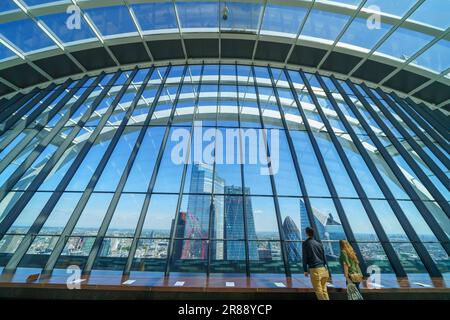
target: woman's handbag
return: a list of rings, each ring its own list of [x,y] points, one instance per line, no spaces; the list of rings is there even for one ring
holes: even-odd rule
[[[348,284],[347,285],[347,296],[348,300],[363,300],[363,298],[361,294],[358,289],[357,289],[355,284],[351,283],[350,283]]]
[[[362,282],[363,278],[363,275],[360,273],[351,273],[353,274],[349,274],[350,279],[353,281],[351,282],[358,283]]]

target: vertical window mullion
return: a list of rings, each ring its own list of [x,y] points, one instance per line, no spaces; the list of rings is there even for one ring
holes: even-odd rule
[[[139,150],[139,148],[145,136],[146,129],[150,122],[153,114],[154,107],[158,103],[158,99],[154,99],[153,104],[148,113],[140,130],[139,136],[134,144],[133,149],[122,174],[119,182],[117,186],[110,204],[97,234],[97,236],[89,255],[85,266],[82,273],[88,274],[90,273],[96,259],[105,236],[120,199],[128,177]],[[184,79],[184,73],[178,89],[173,108],[177,107],[176,106]],[[146,88],[146,82],[141,85]],[[125,130],[125,124],[122,129]]]
[[[119,136],[116,132],[101,159],[94,173],[80,199],[75,209],[72,213],[53,250],[44,268],[43,273],[51,273],[71,233],[84,209],[103,170],[106,165],[110,155],[115,146],[113,142],[117,142]],[[100,135],[109,117],[113,112],[128,88],[137,72],[137,69],[134,69],[127,81],[122,87],[119,93],[108,109],[102,117],[94,132],[89,138],[87,144],[84,145],[78,156],[67,172],[63,179],[58,185],[57,190],[64,190],[69,184],[72,178],[95,142]],[[133,111],[143,90],[143,85],[140,92],[138,92],[133,102],[119,126],[123,126],[127,122]],[[58,200],[57,196],[55,199],[50,199],[49,207],[48,211],[52,210]],[[153,72],[153,68],[149,73]]]
[[[58,161],[60,156],[65,152],[74,138],[82,128],[84,122],[87,121],[90,115],[106,95],[110,88],[107,86],[96,99],[92,105],[91,112],[87,112],[79,121],[79,125],[75,126],[73,131],[65,142],[65,144],[54,157],[49,160],[42,171],[35,178],[28,188],[28,190],[37,190]],[[30,238],[41,229],[52,210],[54,206],[62,195],[62,192],[55,191],[52,195],[38,216],[26,235],[26,239]],[[24,241],[21,243],[13,256],[10,260],[5,270],[14,270],[22,258],[31,243]],[[19,215],[20,213],[34,194],[31,192],[25,192],[21,198],[12,210],[15,215]],[[111,86],[118,78],[121,72],[117,72],[113,78],[110,81]],[[9,226],[2,223],[0,226],[0,234],[3,229]],[[62,190],[65,188],[59,186],[65,182],[63,177],[63,181],[58,185],[57,190]],[[70,169],[66,172],[65,177],[71,176]],[[100,82],[103,76],[100,74],[98,81]],[[17,218],[14,216],[11,223]],[[72,163],[71,168],[75,165]],[[89,138],[93,136],[92,134]]]
[[[366,85],[362,84],[361,87],[377,105],[377,106],[385,116],[399,132],[417,154],[425,163],[426,167],[430,169],[443,184],[448,189],[450,189],[449,180],[446,176],[427,154],[423,150],[405,128],[400,125],[381,101],[380,102],[373,93]],[[431,192],[436,201],[447,202],[444,196],[419,165],[418,163],[398,140],[397,141],[390,131],[389,136],[395,141],[394,145],[408,164],[418,176],[424,185],[432,188]],[[389,99],[384,100],[393,108],[393,104]],[[382,119],[378,116],[377,114],[377,119]],[[383,126],[389,129],[386,125]]]
[[[47,124],[53,117],[73,96],[82,86],[89,78],[85,76],[77,82],[77,84],[71,89],[67,91],[65,95],[46,116],[45,119],[41,125],[37,125],[33,130],[33,134],[30,134],[25,138],[17,145],[10,151],[7,157],[14,159],[26,146],[30,141],[44,129]],[[12,130],[15,132],[6,139],[0,143],[0,151],[4,150],[10,142],[14,140],[22,131],[18,131]],[[0,167],[0,172],[5,167],[6,163],[2,163]]]
[[[436,133],[432,127],[422,119],[420,115],[416,114],[416,110],[412,108],[409,104],[401,99],[393,92],[392,96],[399,106],[398,110],[402,112],[397,112],[400,116],[403,114],[405,123],[408,119],[411,123],[410,127],[416,129],[418,135],[424,142],[428,141],[427,145],[436,157],[448,168],[450,168],[450,161],[446,155],[429,139],[427,135],[426,135],[409,119],[407,115],[414,119],[419,126],[426,131],[427,134],[433,139],[448,153],[450,152],[448,141],[444,140],[441,135]]]
[[[449,180],[445,174],[426,152],[425,153],[416,140],[410,135],[408,131],[395,121],[394,117],[390,113],[381,103],[380,109],[391,122],[404,137],[412,147],[413,149],[436,176],[447,188],[450,188],[449,184]],[[383,98],[402,120],[420,139],[428,148],[432,147],[433,143],[424,135],[422,131],[417,128],[412,122],[382,90],[377,90],[378,94]],[[364,84],[363,88],[367,91],[368,89]],[[445,157],[448,163],[448,158]]]
[[[417,195],[414,196],[414,191],[397,166],[394,161],[387,152],[377,137],[351,100],[348,97],[341,85],[333,76],[331,79],[349,107],[355,115],[357,119],[370,137],[383,158],[407,192],[414,204],[427,222],[437,238],[440,240],[447,253],[450,253],[450,245],[448,237],[439,224],[434,218],[422,201],[418,199]],[[389,188],[385,188],[384,192],[388,192]],[[360,99],[360,94],[358,99]]]
[[[239,79],[238,66],[236,62],[235,66],[236,76],[237,103],[238,111],[239,141],[239,153],[240,157],[239,159],[240,163],[241,177],[242,193],[241,193],[243,205],[243,221],[244,237],[245,259],[246,275],[248,279],[250,276],[250,266],[248,234],[248,224],[246,208],[247,195],[245,191],[245,183],[244,172],[245,168],[244,164],[242,160],[242,135],[241,118],[240,101],[239,86],[240,88]],[[248,77],[249,79],[250,75],[249,73]]]
[[[271,166],[271,163],[267,162],[267,166],[269,170],[270,182],[272,189],[272,195],[274,203],[279,235],[280,237],[281,250],[283,261],[285,273],[286,277],[291,277],[290,266],[288,260],[284,234],[283,230],[279,203],[278,200],[278,196],[275,182]],[[252,73],[254,78],[254,82],[257,104],[259,110],[261,125],[262,134],[264,141],[264,145],[266,149],[266,158],[270,160],[270,152],[268,142],[267,134],[264,122],[262,116],[259,92],[258,85],[256,78],[255,68],[252,64]],[[268,70],[271,79],[273,84],[273,76],[269,66],[265,66]],[[258,152],[262,152],[259,149]]]
[[[199,101],[200,97],[200,93],[203,80],[205,64],[203,63],[200,73],[199,82],[197,88],[197,95],[195,98],[195,102],[192,121],[190,132],[189,142],[186,155],[185,162],[183,169],[179,192],[177,202],[175,214],[170,235],[169,243],[168,248],[166,268],[165,272],[165,276],[168,276],[170,272],[170,268],[173,260],[174,249],[176,241],[181,241],[176,239],[176,231],[178,223],[180,209],[182,204],[183,195],[187,173],[188,168],[189,166],[193,135],[195,123],[195,118],[198,108]],[[161,156],[162,158],[162,151]]]
[[[414,172],[428,191],[444,210],[450,219],[450,206],[442,195],[429,178],[417,164],[411,156],[396,138],[392,132],[384,122],[380,118],[376,112],[375,112],[370,104],[361,94],[357,89],[354,84],[348,81],[349,86],[357,96],[371,116],[386,135],[401,156]],[[420,199],[419,196],[406,180],[405,186],[406,184],[414,193],[410,195],[411,199]],[[378,108],[382,108],[381,103],[369,92],[367,92]],[[384,150],[379,150],[386,153],[389,158],[393,160],[396,165],[397,163],[390,155],[383,146],[379,146]],[[404,179],[404,175],[400,174],[397,177],[398,179],[400,175]]]
[[[24,94],[19,94],[14,97],[3,106],[1,111],[0,112],[0,122],[4,121],[6,119],[16,110],[33,98],[39,90],[40,89],[36,88],[34,89],[28,93]]]
[[[350,171],[348,160],[339,145],[337,145],[337,140],[333,130],[320,105],[309,83],[301,72],[301,75],[310,96],[326,128],[334,146],[343,164],[346,169],[350,179],[352,182],[361,200],[367,197],[365,192],[359,193],[362,189],[362,188],[357,180],[356,185],[354,180],[356,176],[353,171],[349,172]],[[332,188],[330,190],[331,196],[344,229],[347,239],[355,245],[356,252],[364,270],[366,270],[367,266],[360,249],[344,209],[341,202],[338,197],[336,189],[330,177],[326,181],[332,183]],[[311,130],[309,123],[305,122],[307,127]],[[328,96],[329,92],[325,88],[325,92]],[[289,77],[287,81],[291,82]],[[295,96],[295,92],[293,92],[294,98]]]
[[[387,193],[383,193],[387,199],[394,213],[408,237],[409,241],[411,241],[413,245],[430,274],[435,277],[439,277],[442,276],[428,252],[421,243],[417,234],[391,193],[387,191],[387,187],[383,182],[379,188]],[[371,220],[376,219],[376,223],[372,223],[377,233],[379,232],[378,228],[383,228],[374,209],[369,200],[351,165],[351,164],[345,153],[334,132],[326,119],[321,106],[317,103],[316,105],[335,145],[358,193],[358,196],[364,204],[367,213]],[[338,106],[328,88],[321,77],[316,74],[318,80],[325,92],[330,102],[347,129],[351,129],[346,118],[342,114]],[[382,181],[381,177],[377,173],[376,180],[378,183]],[[370,169],[374,169],[374,165],[371,164]],[[386,234],[383,229],[380,230],[385,234]],[[371,170],[372,176],[374,172]]]
[[[413,112],[409,113],[414,117],[416,121],[420,123],[435,140],[438,141],[447,152],[450,152],[450,147],[448,141],[444,140],[449,138],[448,128],[442,126],[441,122],[436,119],[433,114],[429,111],[427,106],[422,103],[420,105],[416,103],[410,98],[408,97],[402,106],[408,103],[408,108]],[[394,92],[393,94],[394,98],[401,100]]]

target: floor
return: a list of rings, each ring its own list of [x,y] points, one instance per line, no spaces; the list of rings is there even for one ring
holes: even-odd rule
[[[276,292],[280,291],[287,292],[311,292],[310,280],[302,274],[296,274],[289,278],[278,274],[255,274],[248,277],[242,274],[212,274],[208,277],[203,274],[173,273],[166,277],[162,273],[150,272],[133,272],[128,276],[123,276],[120,271],[92,271],[89,276],[75,273],[69,270],[57,269],[49,276],[40,275],[41,269],[18,268],[14,274],[0,273],[0,288],[13,287],[82,288],[98,289],[133,290],[174,291],[178,292],[191,291],[249,292],[264,291]],[[407,278],[398,278],[392,274],[381,274],[376,281],[362,284],[363,291],[374,290],[413,290],[450,292],[450,278],[446,276],[442,279],[432,279],[426,274],[412,274]],[[334,274],[329,284],[329,290],[340,292],[345,288],[345,280],[342,274]]]

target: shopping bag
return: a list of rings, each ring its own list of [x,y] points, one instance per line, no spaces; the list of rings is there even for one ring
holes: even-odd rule
[[[347,286],[347,296],[348,300],[363,300],[363,298],[361,294],[354,284],[353,283],[349,283]]]

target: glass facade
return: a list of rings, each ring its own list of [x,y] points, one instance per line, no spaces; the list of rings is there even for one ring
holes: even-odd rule
[[[125,273],[136,272],[223,274],[274,274],[291,275],[303,273],[301,243],[305,238],[304,227],[312,226],[323,243],[333,273],[340,273],[338,240],[347,239],[355,247],[364,269],[372,265],[380,267],[383,273],[412,277],[416,274],[448,277],[450,270],[449,149],[446,134],[437,130],[411,106],[412,102],[367,86],[320,75],[265,66],[203,64],[199,65],[171,65],[123,71],[75,80],[30,93],[18,102],[15,112],[0,113],[2,121],[12,124],[0,133],[0,267],[4,272],[26,267],[51,272],[76,264],[86,271],[113,270]],[[181,23],[190,28],[189,5],[188,1],[179,7]],[[255,147],[259,152],[258,162],[246,157]],[[265,15],[276,16],[279,8],[274,7]],[[256,147],[252,138],[262,134]],[[279,156],[278,167],[274,166],[274,154]],[[174,14],[168,6],[161,14]],[[253,28],[251,18],[243,28]],[[180,158],[193,161],[174,161],[174,154]],[[240,23],[230,20],[230,28]],[[152,26],[160,24],[156,16]]]
[[[100,4],[92,0],[84,0],[79,4],[80,19],[68,16],[75,12],[71,0],[34,0],[21,1],[20,5],[11,0],[4,0],[0,6],[0,16],[5,16],[5,23],[1,24],[1,35],[7,46],[0,42],[0,60],[15,58],[19,55],[71,45],[89,42],[103,42],[116,38],[125,38],[129,36],[196,32],[241,32],[285,38],[294,38],[331,44],[335,42],[339,47],[367,53],[371,50],[378,56],[383,55],[412,66],[417,66],[435,73],[445,72],[448,68],[449,39],[444,32],[449,25],[446,13],[450,9],[450,5],[447,1],[431,0],[406,0],[395,2],[384,0],[313,1],[309,0],[228,1],[209,0],[197,1],[182,0],[166,1],[130,1],[129,5],[112,1],[104,1]],[[369,28],[373,13],[383,17],[379,27]],[[66,25],[75,24],[76,27],[67,28]],[[112,20],[118,23],[107,23]],[[27,14],[16,14],[22,12]]]

